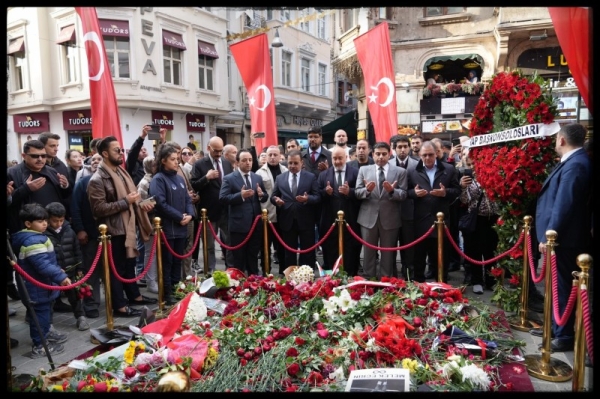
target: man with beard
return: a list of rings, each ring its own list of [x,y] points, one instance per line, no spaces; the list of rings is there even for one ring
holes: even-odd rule
[[[322,134],[321,129],[317,127],[313,127],[308,132],[307,136],[309,144],[309,147],[302,157],[303,161],[303,169],[304,169],[312,173],[317,177],[331,165],[331,152],[322,146]]]
[[[144,241],[148,240],[152,227],[149,220],[144,213],[150,211],[155,206],[151,203],[139,205],[140,195],[131,177],[121,166],[123,162],[123,154],[118,141],[114,136],[107,136],[97,145],[98,153],[102,155],[102,160],[89,182],[87,191],[92,212],[97,224],[104,224],[108,227],[107,232],[111,237],[112,256],[115,261],[116,270],[120,277],[126,279],[135,279],[136,258],[139,254],[136,239],[136,227],[139,228],[141,236]],[[113,312],[115,316],[127,317],[140,316],[141,310],[129,307],[129,305],[149,305],[157,303],[156,299],[141,296],[137,283],[123,283],[111,273],[110,280]]]
[[[342,129],[338,129],[340,130],[337,130],[334,136],[334,140],[336,144],[334,148],[338,147],[341,148],[345,151],[346,157],[345,161],[347,162],[350,161],[349,150],[350,149],[348,145],[347,144],[348,140],[346,132]]]
[[[409,155],[410,156],[418,161],[419,159],[420,161],[419,152],[423,143],[423,141],[420,135],[416,134],[411,137],[410,141],[411,149]]]
[[[47,153],[44,143],[38,140],[28,140],[23,146],[23,162],[8,169],[7,174],[7,182],[12,185],[11,201],[8,207],[7,216],[9,233],[13,234],[25,227],[18,215],[24,204],[39,203],[43,208],[50,203],[64,201],[70,194],[67,174],[58,172],[46,163]],[[9,266],[7,270],[7,288],[9,296],[14,299],[20,299],[13,281],[13,268]]]

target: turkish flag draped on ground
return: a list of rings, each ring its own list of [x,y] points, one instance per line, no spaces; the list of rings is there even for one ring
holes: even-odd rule
[[[119,112],[112,78],[95,7],[74,7],[81,18],[83,30],[83,40],[88,60],[90,95],[91,100],[92,138],[100,138],[111,136],[116,137],[119,143],[123,145]]]
[[[589,95],[593,85],[593,36],[591,14],[588,7],[550,7],[548,8],[560,46],[568,64],[571,73],[582,97],[591,114],[593,114],[593,96]]]
[[[383,22],[366,33],[354,39],[358,59],[364,75],[365,91],[368,106],[375,132],[376,141],[389,143],[390,138],[398,133],[395,80],[388,26],[387,22]]]
[[[255,146],[259,152],[265,147],[278,144],[275,105],[274,100],[273,82],[267,35],[263,33],[229,46],[246,87],[251,120],[251,133],[265,132],[265,139],[256,138]]]

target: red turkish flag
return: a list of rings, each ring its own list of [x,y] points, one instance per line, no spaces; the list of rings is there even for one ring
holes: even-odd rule
[[[83,41],[88,59],[90,95],[91,99],[92,133],[92,138],[101,138],[109,136],[114,136],[122,146],[123,145],[119,112],[112,78],[95,8],[91,7],[74,7],[81,18],[83,30]]]
[[[376,141],[389,143],[391,137],[398,133],[395,80],[388,26],[386,21],[353,40],[354,42],[358,59],[363,71],[368,108],[374,127]]]
[[[247,90],[251,121],[251,133],[265,132],[265,139],[259,138],[255,139],[255,146],[259,152],[266,146],[278,144],[275,106],[274,99],[273,81],[270,60],[267,35],[263,33],[229,46]]]
[[[559,43],[581,96],[592,115],[593,113],[593,96],[590,95],[593,84],[593,33],[591,29],[592,23],[590,11],[588,7],[549,7],[548,9]]]

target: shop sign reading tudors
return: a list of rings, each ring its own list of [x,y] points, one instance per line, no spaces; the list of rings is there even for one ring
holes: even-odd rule
[[[156,124],[169,130],[172,130],[174,127],[174,123],[173,112],[167,111],[156,111],[151,111],[152,121],[153,124]]]
[[[63,128],[66,130],[85,130],[92,129],[92,123],[91,110],[80,110],[76,111],[63,111]]]
[[[39,133],[50,130],[49,123],[49,113],[31,113],[27,114],[19,114],[13,115],[13,121],[14,131],[18,133]]]

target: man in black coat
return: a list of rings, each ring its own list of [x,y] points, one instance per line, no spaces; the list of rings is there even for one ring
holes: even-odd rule
[[[220,228],[224,243],[229,245],[228,222],[225,213],[224,206],[219,200],[219,195],[221,188],[223,177],[233,172],[233,167],[230,162],[222,158],[224,144],[222,139],[217,136],[213,136],[209,141],[207,148],[208,155],[197,161],[192,169],[191,182],[193,189],[197,192],[200,197],[197,214],[201,217],[201,209],[207,209],[207,217],[217,234]],[[216,262],[214,237],[208,228],[207,238],[208,258],[209,269],[211,273],[215,270]],[[226,261],[227,267],[235,267],[232,253],[227,251],[228,255]]]
[[[321,197],[321,216],[319,226],[319,233],[322,238],[337,220],[339,211],[344,211],[344,219],[351,227],[355,233],[360,236],[360,227],[357,222],[358,212],[361,204],[355,197],[354,192],[359,169],[346,165],[346,153],[344,147],[337,147],[332,150],[332,159],[333,165],[320,175],[318,179],[319,192]],[[344,228],[343,235],[344,239],[343,261],[344,271],[354,277],[357,273],[362,245]],[[324,268],[331,269],[339,256],[339,242],[338,227],[336,226],[332,233],[322,246],[323,250]]]
[[[408,198],[413,199],[414,209],[415,237],[421,237],[436,223],[438,211],[444,213],[444,220],[448,217],[450,204],[459,196],[461,191],[456,170],[452,165],[437,160],[435,145],[428,141],[423,143],[419,152],[421,159],[414,170],[408,170]],[[438,249],[437,238],[437,224],[435,230],[425,239],[415,246],[414,269],[414,280],[418,282],[424,282],[426,261],[428,257],[436,279],[437,277],[437,257]],[[443,281],[447,283],[448,271],[448,259],[447,252],[452,249],[444,233],[443,256],[444,268]]]
[[[314,174],[302,169],[302,162],[301,153],[295,149],[288,153],[288,171],[277,176],[270,201],[276,206],[277,219],[281,230],[282,239],[288,247],[296,249],[299,241],[301,249],[306,249],[313,246],[315,242],[316,205],[320,202],[317,179]],[[308,265],[314,268],[316,259],[315,251],[300,254],[298,263],[296,253],[285,249],[285,259],[280,258],[280,271],[293,265]]]

